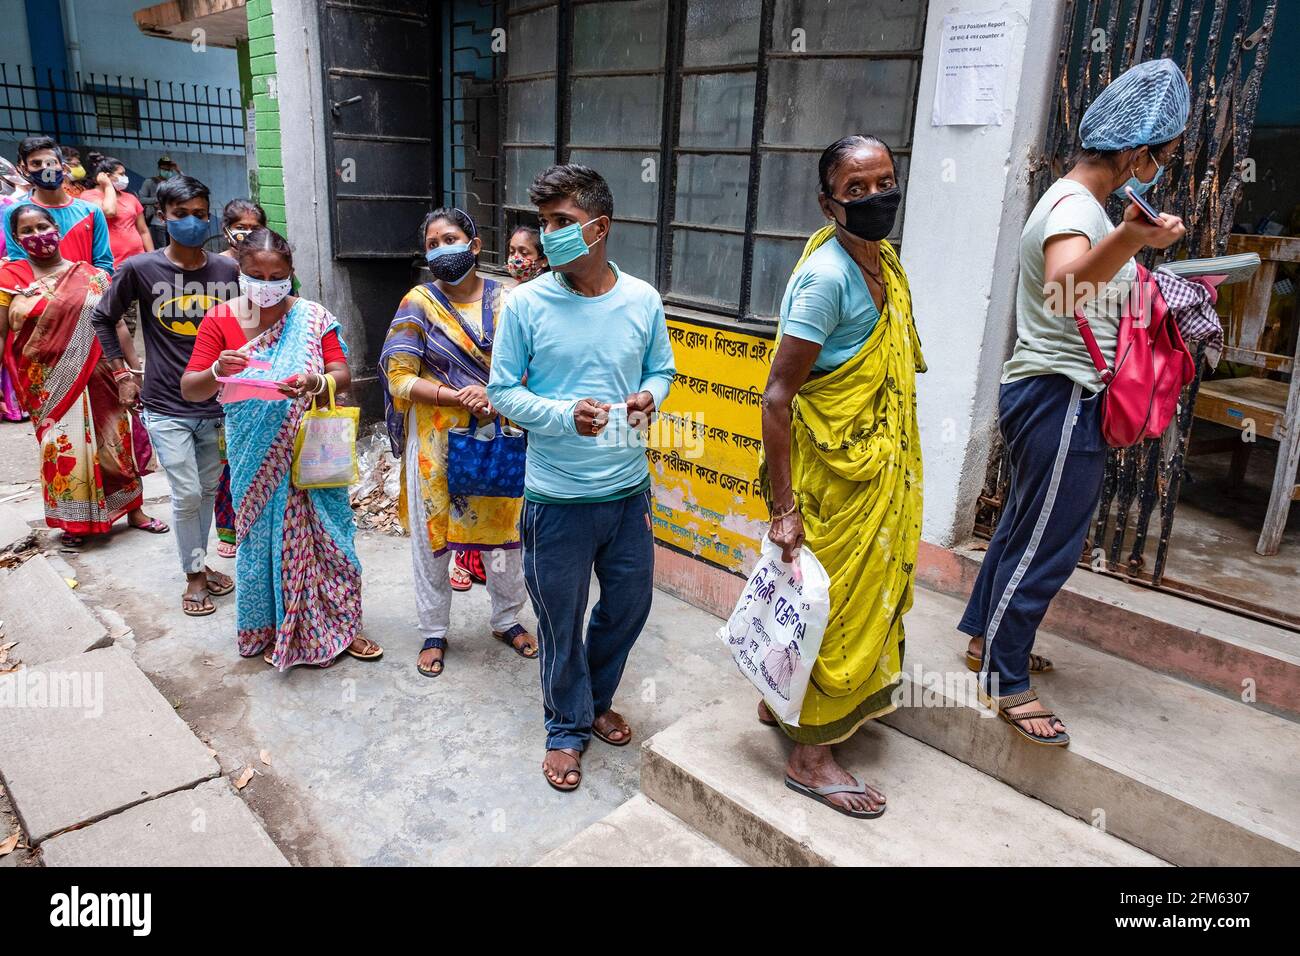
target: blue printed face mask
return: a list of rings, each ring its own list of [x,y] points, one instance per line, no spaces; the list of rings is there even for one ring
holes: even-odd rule
[[[541,238],[544,255],[552,268],[566,265],[587,254],[591,250],[583,236],[581,229],[602,217],[596,217],[585,224],[574,223],[554,231],[542,233]]]
[[[1130,187],[1136,195],[1141,196],[1158,183],[1162,177],[1165,166],[1157,164],[1156,173],[1150,181],[1144,182],[1135,175],[1132,176],[1112,194],[1120,198],[1125,198],[1125,190]]]
[[[451,285],[456,285],[465,279],[476,265],[477,257],[469,248],[469,243],[456,243],[449,245],[439,245],[427,251],[425,256],[430,271],[434,278]]]
[[[195,216],[191,215],[177,220],[166,220],[166,228],[169,236],[180,245],[191,247],[201,247],[208,235],[208,222]]]

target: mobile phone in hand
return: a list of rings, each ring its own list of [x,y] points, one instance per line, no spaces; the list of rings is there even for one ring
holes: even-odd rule
[[[1153,225],[1162,225],[1162,221],[1159,213],[1129,186],[1125,186],[1125,192],[1128,198],[1134,203],[1145,218]]]

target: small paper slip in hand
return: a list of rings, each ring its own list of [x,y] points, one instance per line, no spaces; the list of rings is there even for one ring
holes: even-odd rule
[[[279,390],[279,382],[263,379],[248,378],[240,376],[216,376],[216,380],[223,385],[218,401],[223,404],[252,399],[271,400],[282,400],[286,398]],[[245,371],[270,371],[271,363],[264,360],[249,358]]]

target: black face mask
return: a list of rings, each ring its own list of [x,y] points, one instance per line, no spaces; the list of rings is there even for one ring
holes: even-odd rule
[[[845,211],[844,228],[853,235],[868,241],[879,241],[887,237],[893,228],[901,196],[899,188],[895,187],[847,203],[828,195],[831,201],[841,206]]]

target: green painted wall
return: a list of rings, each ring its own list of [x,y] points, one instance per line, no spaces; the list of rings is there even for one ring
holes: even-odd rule
[[[287,235],[283,172],[280,142],[279,106],[275,86],[277,73],[271,0],[248,0],[246,7],[249,39],[247,49],[248,65],[256,127],[255,140],[256,171],[250,171],[250,183],[254,197],[265,209],[270,229]]]

